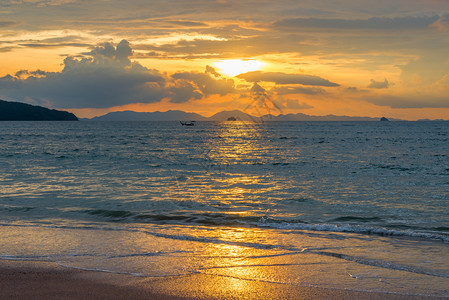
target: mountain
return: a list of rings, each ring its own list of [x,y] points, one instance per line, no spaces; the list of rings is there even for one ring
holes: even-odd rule
[[[17,102],[12,102],[8,101],[0,100],[0,121],[77,121],[78,119],[74,114],[69,112],[50,109],[44,107],[38,106]]]
[[[260,117],[255,117],[238,110],[232,111],[223,111],[212,116],[207,120],[212,121],[225,121],[231,118],[241,121],[290,121],[379,121],[381,118],[361,117],[339,116],[332,115],[322,116],[313,116],[300,113],[294,114],[283,114],[275,116],[271,114],[267,114]],[[396,119],[391,119],[389,120],[400,121],[402,120]]]
[[[294,114],[285,114],[277,115],[267,114],[261,117],[255,117],[239,110],[225,111],[219,112],[208,118],[207,118],[195,113],[188,113],[176,110],[172,110],[164,112],[140,112],[128,111],[112,112],[102,116],[92,118],[89,120],[100,121],[219,121],[219,122],[232,120],[243,121],[252,121],[256,122],[265,121],[379,121],[381,118],[341,116],[330,115],[324,116],[313,116],[300,113]],[[388,118],[392,121],[401,121],[400,119],[396,119]]]
[[[102,116],[92,118],[89,120],[98,121],[189,121],[193,120],[198,121],[203,121],[208,119],[196,113],[187,113],[182,111],[174,110],[168,110],[170,111],[162,112],[157,111],[155,112],[142,112],[126,111],[122,111],[112,112]]]
[[[290,114],[274,116],[272,115],[267,115],[261,118],[268,120],[275,121],[379,121],[381,118],[363,117],[339,116],[332,115],[322,116],[312,116],[300,113],[296,114]],[[402,121],[398,119],[394,119],[390,118],[389,120],[398,121]]]
[[[224,111],[217,113],[212,116],[208,118],[208,121],[225,121],[229,119],[230,118],[235,118],[236,120],[243,121],[252,121],[260,119],[258,118],[245,113],[238,110],[234,110],[232,111]]]

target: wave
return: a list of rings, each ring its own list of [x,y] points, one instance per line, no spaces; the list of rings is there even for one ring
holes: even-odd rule
[[[220,244],[245,247],[262,250],[271,250],[276,249],[281,252],[275,253],[262,253],[258,255],[248,256],[241,256],[241,258],[250,259],[256,259],[279,256],[300,255],[304,255],[311,254],[332,257],[352,262],[363,265],[372,266],[384,269],[402,271],[411,273],[443,278],[449,278],[449,273],[444,270],[437,270],[390,261],[382,260],[336,252],[337,247],[330,248],[326,247],[306,248],[308,247],[294,247],[278,244],[270,244],[239,241],[234,241],[212,237],[208,237],[194,236],[186,234],[166,234],[145,229],[117,228],[106,227],[82,226],[62,226],[48,225],[43,227],[78,230],[97,230],[133,232],[143,233],[148,235],[172,240],[196,242],[208,244]],[[143,257],[187,255],[196,255],[194,251],[178,250],[172,251],[163,251],[132,253],[128,253],[119,255],[100,253],[93,254],[89,253],[66,254],[52,255],[0,255],[0,260],[50,260],[55,259],[62,266],[70,268],[76,268],[68,262],[62,264],[61,259],[66,256],[68,257],[81,256],[104,257],[108,259],[120,258]],[[122,273],[105,269],[89,268],[81,268],[81,269],[115,273]],[[0,226],[37,227],[43,226],[35,225],[24,225],[0,224]],[[147,276],[146,274],[126,272],[126,274],[137,276]],[[239,258],[240,256],[233,255],[228,257]],[[198,271],[204,270],[209,268],[202,268]],[[248,265],[248,267],[258,265]],[[148,276],[155,277],[153,274]]]
[[[354,222],[352,221],[359,222],[377,222],[382,221],[382,218],[378,217],[367,217],[349,216],[341,216],[343,217],[338,217],[332,220],[332,221],[339,222]]]
[[[137,213],[125,210],[106,210],[99,209],[95,210],[85,210],[84,212],[90,215],[104,218],[108,221],[116,222],[131,223],[167,224],[182,225],[236,226],[266,228],[276,229],[299,230],[326,232],[351,233],[370,235],[415,238],[444,242],[449,244],[449,228],[442,226],[428,228],[402,225],[398,227],[394,225],[389,226],[361,225],[359,224],[373,223],[382,224],[382,218],[378,217],[369,217],[347,216],[338,217],[331,220],[327,223],[309,223],[299,219],[290,219],[274,218],[265,216],[232,214],[219,212],[213,212],[193,213],[189,211],[181,211],[166,213]]]
[[[95,210],[85,210],[84,213],[98,217],[104,218],[108,221],[116,222],[133,223],[167,224],[190,225],[233,226],[253,227],[277,229],[300,230],[327,232],[352,233],[369,235],[418,238],[428,240],[441,241],[449,244],[449,228],[444,226],[424,228],[415,226],[377,225],[382,224],[382,218],[376,217],[341,216],[330,220],[329,223],[312,223],[306,222],[297,218],[275,218],[267,216],[250,215],[246,215],[218,212],[209,212],[197,213],[189,211],[176,211],[168,213],[137,213],[125,210],[108,210],[99,209]],[[360,224],[375,223],[376,225],[362,225]]]
[[[312,231],[347,233],[351,233],[382,236],[401,237],[416,238],[428,240],[440,241],[445,243],[449,243],[449,233],[441,231],[442,232],[433,232],[432,228],[426,232],[408,229],[409,230],[400,230],[390,229],[383,227],[366,226],[346,224],[342,225],[332,224],[308,224],[270,223],[266,223],[260,226],[276,229],[303,230]]]
[[[94,210],[85,210],[82,212],[98,217],[103,217],[107,219],[107,221],[119,222],[144,223],[167,224],[194,225],[234,226],[257,226],[261,222],[270,222],[274,223],[283,221],[272,218],[253,215],[245,215],[216,212],[204,212],[178,211],[163,213],[140,213],[124,210],[112,210],[96,209]],[[302,220],[291,220],[292,223],[298,222],[302,223]]]

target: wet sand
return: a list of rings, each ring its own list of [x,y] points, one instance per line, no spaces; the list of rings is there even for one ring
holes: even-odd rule
[[[0,299],[138,299],[294,299],[371,299],[375,300],[404,299],[449,299],[438,297],[404,295],[381,293],[373,293],[312,287],[304,287],[240,279],[213,275],[197,274],[187,276],[155,278],[142,277],[69,269],[61,267],[53,263],[14,261],[0,261]]]

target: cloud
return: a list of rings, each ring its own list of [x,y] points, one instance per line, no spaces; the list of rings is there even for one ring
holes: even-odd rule
[[[341,19],[331,18],[327,19],[315,18],[295,18],[278,21],[272,25],[276,28],[290,29],[307,28],[332,29],[344,29],[359,30],[364,29],[387,30],[418,29],[425,29],[438,20],[440,17],[436,15],[432,16],[416,17],[411,16],[394,18],[376,17],[365,19]]]
[[[127,42],[122,40],[117,46],[107,43],[93,49],[91,56],[79,59],[68,57],[64,59],[64,69],[60,72],[48,72],[23,70],[18,72],[15,77],[9,75],[0,79],[0,85],[2,92],[2,96],[18,100],[31,99],[38,104],[51,103],[52,107],[69,108],[103,108],[130,103],[141,102],[146,103],[159,101],[163,98],[169,96],[168,91],[164,90],[165,79],[158,71],[148,69],[137,63],[131,63],[129,57],[132,53]],[[21,78],[26,75],[25,79]]]
[[[379,95],[367,97],[363,98],[367,101],[380,106],[387,106],[393,108],[449,108],[449,96],[444,97],[440,96],[436,96],[431,94],[415,95],[410,94],[408,95]]]
[[[222,77],[220,76],[222,75],[217,72],[216,71],[214,68],[208,65],[207,64],[205,73],[209,73],[216,77]]]
[[[85,47],[89,46],[89,44],[81,43],[20,43],[22,44],[18,44],[22,47],[37,48],[51,48],[70,47]]]
[[[133,103],[147,103],[158,102],[165,98],[174,103],[186,102],[190,99],[200,99],[214,94],[223,95],[237,92],[233,80],[217,77],[218,73],[211,67],[206,67],[206,73],[190,72],[177,72],[170,77],[156,70],[147,68],[131,60],[133,52],[128,41],[123,40],[116,45],[108,42],[96,47],[89,52],[78,58],[69,56],[64,59],[62,72],[53,72],[22,70],[16,72],[14,76],[8,75],[0,79],[0,97],[22,101],[27,99],[36,104],[46,105],[50,103],[53,107],[64,108],[105,108]]]
[[[375,81],[374,79],[371,79],[371,83],[368,86],[368,88],[379,89],[384,89],[389,87],[390,85],[390,84],[387,79],[383,79],[385,80],[383,82],[379,81]]]
[[[297,94],[313,95],[322,94],[325,92],[324,89],[315,87],[310,88],[306,87],[298,86],[283,86],[281,87],[277,87],[273,88],[273,91],[277,93],[278,95]]]
[[[434,27],[442,31],[447,31],[449,28],[449,14],[445,14],[441,16],[439,20],[432,24],[432,27]]]
[[[335,83],[334,83],[320,77],[312,75],[300,74],[290,74],[279,72],[270,72],[254,71],[238,75],[237,77],[245,80],[249,82],[257,82],[262,81],[269,82],[273,82],[277,84],[297,84],[314,86],[318,86],[335,87],[340,85]]]
[[[172,82],[169,88],[170,102],[175,103],[183,103],[191,99],[201,99],[203,96],[202,92],[199,90],[197,86],[190,82],[186,80],[176,80]]]
[[[30,76],[39,77],[45,76],[49,74],[49,72],[43,71],[38,69],[38,70],[33,71],[25,70],[21,70],[15,73],[15,77],[20,78],[20,77],[24,77],[26,78]]]
[[[212,67],[206,68],[206,73],[192,72],[178,72],[172,75],[171,77],[176,80],[180,80],[186,82],[194,87],[205,96],[216,94],[220,95],[224,95],[237,92],[233,80],[224,78],[216,79],[210,76],[209,73],[212,73],[212,70],[215,71]]]
[[[278,35],[271,33],[253,33],[252,36],[242,36],[228,32],[224,38],[216,39],[204,39],[182,40],[175,43],[155,44],[140,45],[139,50],[149,52],[149,57],[154,57],[155,53],[159,54],[158,56],[163,58],[182,59],[199,59],[210,58],[214,59],[244,57],[252,57],[260,55],[265,55],[269,53],[293,53],[298,51],[304,47],[303,43],[311,39],[301,35],[290,36]],[[142,57],[146,57],[143,53]]]
[[[314,107],[304,102],[300,103],[298,100],[288,99],[290,100],[286,100],[285,105],[286,108],[291,109],[310,109],[314,108]]]
[[[0,21],[0,28],[5,27],[9,27],[20,24],[20,22],[12,21]]]
[[[76,2],[76,0],[15,0],[13,1],[9,0],[10,4],[19,5],[30,4],[35,5],[39,7],[48,6],[55,6],[62,5],[67,3]]]
[[[202,22],[188,21],[167,21],[167,23],[173,24],[178,26],[191,27],[207,27],[207,24]]]

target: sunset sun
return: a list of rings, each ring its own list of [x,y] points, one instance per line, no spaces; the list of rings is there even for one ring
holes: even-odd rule
[[[225,75],[230,76],[236,76],[240,74],[253,71],[257,71],[263,68],[264,63],[258,60],[249,60],[233,59],[228,60],[222,60],[214,64],[215,67],[219,69],[219,72]]]

